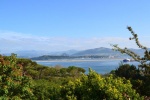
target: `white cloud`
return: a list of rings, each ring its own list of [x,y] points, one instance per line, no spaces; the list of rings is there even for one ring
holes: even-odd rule
[[[82,50],[94,48],[103,47],[107,47],[111,48],[110,44],[117,44],[121,47],[123,47],[136,48],[137,47],[134,41],[130,41],[128,38],[112,37],[100,37],[82,38],[76,38],[58,37],[42,37],[29,34],[25,34],[12,32],[4,32],[0,31],[0,52],[11,52],[21,50],[38,50],[53,51],[62,51],[71,49]],[[150,44],[147,40],[146,44]]]

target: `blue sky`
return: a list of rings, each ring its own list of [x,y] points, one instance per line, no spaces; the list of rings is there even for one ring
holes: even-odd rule
[[[62,51],[72,49],[81,50],[93,48],[103,47],[107,47],[111,48],[109,43],[118,44],[122,47],[136,48],[134,42],[127,40],[131,35],[126,28],[127,26],[131,26],[138,35],[142,43],[150,48],[150,42],[148,41],[150,37],[150,5],[149,7],[150,1],[148,0],[89,0],[0,0],[0,47],[1,45],[0,52],[11,52],[21,50],[34,50],[57,51]]]

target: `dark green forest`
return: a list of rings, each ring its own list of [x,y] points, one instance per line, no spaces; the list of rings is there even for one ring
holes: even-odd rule
[[[120,64],[117,69],[110,72],[104,75],[99,74],[89,68],[88,74],[85,74],[85,69],[75,66],[68,66],[68,69],[61,66],[50,67],[37,64],[37,63],[29,59],[21,58],[17,58],[17,54],[13,54],[10,56],[0,56],[0,100],[149,100],[150,94],[150,65],[148,61],[150,60],[150,53],[145,46],[143,46],[139,43],[137,34],[134,33],[131,27],[127,27],[133,36],[130,40],[134,39],[139,47],[140,48],[145,50],[144,58],[139,56],[133,52],[126,48],[122,49],[117,46],[118,45],[113,45],[113,49],[129,55],[136,61],[141,62],[138,68],[133,65],[124,64]]]

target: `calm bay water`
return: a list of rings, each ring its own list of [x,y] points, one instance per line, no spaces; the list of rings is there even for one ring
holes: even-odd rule
[[[105,74],[111,72],[109,71],[114,70],[119,67],[119,64],[123,61],[121,60],[108,59],[104,60],[74,60],[76,61],[72,60],[60,60],[44,61],[36,61],[37,63],[42,65],[51,66],[60,65],[64,67],[73,66],[75,66],[83,68],[87,71],[85,72],[88,73],[88,69],[91,68],[97,72],[101,74]],[[137,66],[139,63],[137,62],[128,62],[128,64],[132,64]]]

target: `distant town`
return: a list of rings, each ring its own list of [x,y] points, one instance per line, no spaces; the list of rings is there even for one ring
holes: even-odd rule
[[[56,56],[52,55],[45,55],[43,56],[30,58],[33,60],[52,60],[56,59],[54,60],[67,59],[83,59],[81,60],[86,59],[97,59],[110,58],[117,58],[117,56],[113,56],[99,55],[94,55],[80,56],[70,56],[64,55],[58,56],[54,55]]]

